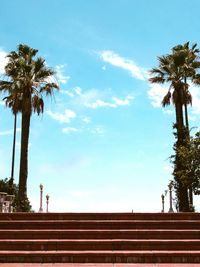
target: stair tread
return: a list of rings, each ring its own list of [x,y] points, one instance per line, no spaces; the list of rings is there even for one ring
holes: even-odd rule
[[[8,250],[1,250],[0,253],[0,255],[11,254],[41,254],[43,255],[45,251],[45,255],[48,254],[78,254],[76,255],[83,254],[81,255],[86,254],[200,254],[200,250],[191,251],[191,250],[145,250],[127,250],[122,251],[116,250],[83,250],[58,250],[52,250],[44,251],[38,250],[34,251],[21,250],[17,251],[17,250],[12,251]]]
[[[200,232],[200,229],[161,229],[153,229],[149,228],[141,229],[64,229],[60,228],[62,229],[0,229],[0,233],[3,232],[184,232]]]
[[[180,223],[184,222],[185,223],[200,223],[200,221],[196,220],[191,220],[183,219],[175,220],[177,219],[172,220],[168,219],[169,220],[146,220],[144,219],[124,220],[119,219],[117,220],[78,220],[79,219],[67,220],[63,219],[59,220],[55,219],[55,220],[50,219],[46,220],[43,219],[39,220],[33,220],[27,219],[25,220],[9,220],[9,223],[27,223],[25,222],[34,223],[49,223],[47,222],[53,223],[57,222],[58,223],[68,223],[66,222],[73,223],[82,223],[80,222],[87,223],[122,223],[120,222],[125,223],[149,223],[147,222],[154,223],[167,223],[171,222],[172,223],[176,222]],[[5,220],[0,220],[0,223],[8,223],[8,220],[7,220],[3,219]]]
[[[4,242],[2,243],[9,242],[17,242],[22,243],[27,242],[25,243],[32,242],[36,242],[34,243],[40,242],[44,243],[45,242],[53,242],[51,243],[60,242],[77,242],[75,243],[84,242],[90,243],[97,242],[130,242],[128,243],[134,242],[143,243],[148,242],[163,243],[170,242],[174,243],[178,242],[185,243],[189,242],[194,243],[200,243],[200,240],[196,239],[154,239],[0,239],[0,242]]]

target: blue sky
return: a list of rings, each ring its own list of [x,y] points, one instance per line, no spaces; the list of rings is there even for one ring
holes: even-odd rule
[[[173,46],[187,41],[200,44],[200,29],[199,14],[200,4],[198,0],[170,0],[166,1],[130,0],[62,0],[52,1],[26,0],[9,1],[1,0],[0,19],[0,73],[3,74],[3,67],[6,63],[5,55],[16,48],[18,44],[24,43],[39,50],[39,55],[45,58],[48,65],[57,71],[56,78],[60,86],[60,92],[54,94],[53,99],[45,99],[45,110],[43,116],[32,115],[29,154],[28,194],[35,212],[39,209],[39,183],[44,184],[44,194],[50,194],[50,211],[161,211],[161,195],[166,189],[171,176],[171,167],[168,159],[172,152],[173,141],[172,126],[175,119],[173,107],[163,109],[160,105],[161,100],[167,89],[167,86],[150,85],[148,81],[148,70],[157,65],[157,56],[168,53]],[[10,177],[13,117],[10,111],[0,101],[0,178]],[[190,126],[198,127],[200,123],[200,88],[191,87],[193,105],[190,109]],[[20,142],[20,117],[19,115],[17,142],[15,179],[18,183],[18,173]],[[200,202],[196,197],[197,210]]]

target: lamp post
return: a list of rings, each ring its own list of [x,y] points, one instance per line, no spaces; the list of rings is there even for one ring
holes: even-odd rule
[[[46,198],[46,211],[48,214],[48,210],[49,200],[49,195],[47,193]]]
[[[162,203],[162,211],[160,212],[164,212],[164,198],[165,198],[164,194],[161,195]]]
[[[41,183],[39,187],[40,189],[40,205],[39,212],[43,212],[43,206],[42,208],[43,202],[42,204],[43,200],[42,202],[43,198],[43,186]]]
[[[168,186],[169,188],[169,198],[170,202],[169,205],[170,203],[169,210],[168,212],[174,213],[172,212],[174,212],[172,206],[172,182],[170,182]]]

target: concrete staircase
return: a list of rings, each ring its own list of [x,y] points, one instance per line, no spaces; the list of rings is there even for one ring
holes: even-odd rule
[[[200,263],[200,214],[196,213],[94,213],[0,213],[0,263],[89,263]]]

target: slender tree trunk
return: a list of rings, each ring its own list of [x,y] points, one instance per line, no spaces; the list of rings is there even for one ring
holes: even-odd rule
[[[184,127],[183,112],[183,107],[179,97],[179,89],[181,88],[178,88],[177,93],[179,99],[178,99],[176,104],[175,106],[176,114],[177,134],[177,150],[182,144],[183,146],[183,142],[185,133]],[[184,212],[189,211],[189,207],[188,190],[187,185],[186,187],[179,178],[180,177],[175,177],[176,180],[178,184],[178,189],[177,187],[178,192],[177,192],[179,204],[179,210],[180,212]],[[181,170],[182,168],[182,164],[181,159],[180,161],[177,154],[176,157],[176,161],[177,167],[176,165],[177,170]]]
[[[185,119],[187,134],[190,141],[189,123],[188,116],[187,104],[184,104],[185,115]],[[192,208],[193,205],[193,194],[192,185],[189,185],[189,203]]]
[[[176,116],[176,121],[177,133],[178,145],[182,145],[184,132],[184,126],[183,113],[182,104],[177,101],[176,106],[175,104]]]
[[[188,115],[187,104],[184,104],[185,116],[185,122],[186,128],[189,134],[189,124]]]
[[[17,115],[15,112],[14,117],[14,124],[13,139],[13,145],[12,154],[12,158],[11,173],[11,178],[13,181],[14,177],[14,171],[15,159],[15,155],[16,139],[16,133],[17,119]]]
[[[187,103],[184,103],[185,118],[185,122],[186,130],[188,135],[189,141],[190,139],[189,125],[188,114]],[[189,202],[190,206],[193,206],[193,194],[192,185],[189,185]],[[185,76],[184,81],[186,87],[187,82],[187,78]]]
[[[29,99],[28,98],[25,106],[22,111],[22,115],[21,138],[21,147],[20,164],[19,183],[19,196],[18,194],[19,200],[19,207],[20,211],[25,211],[25,206],[27,199],[27,187],[28,167],[28,150],[29,138],[30,120],[31,116],[30,109],[30,104],[31,104]]]

